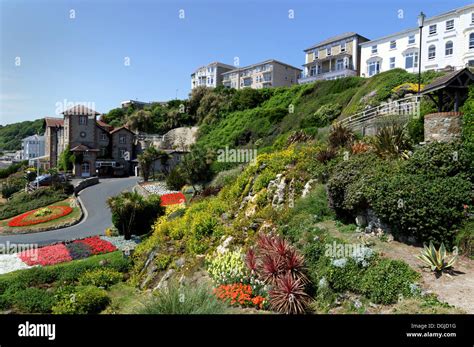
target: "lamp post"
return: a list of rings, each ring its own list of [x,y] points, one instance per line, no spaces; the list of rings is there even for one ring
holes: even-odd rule
[[[422,31],[424,24],[424,23],[426,16],[422,11],[418,16],[419,36],[420,36],[419,43],[418,67],[418,95],[420,95],[421,89],[421,68],[422,40]]]

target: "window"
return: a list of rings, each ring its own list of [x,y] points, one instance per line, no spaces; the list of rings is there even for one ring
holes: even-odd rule
[[[87,116],[80,116],[79,119],[79,124],[82,125],[87,125]]]
[[[378,50],[377,47],[377,45],[375,45],[371,47],[371,52],[372,54],[376,54]]]
[[[390,69],[396,68],[395,67],[395,57],[390,57],[389,64],[390,62]]]
[[[468,66],[473,67],[474,67],[474,60],[469,60],[468,62]]]
[[[343,70],[344,66],[344,62],[343,59],[338,59],[336,62],[336,70]]]
[[[368,63],[368,75],[371,76],[372,76],[379,73],[380,71],[380,62],[378,61],[373,61]]]
[[[125,144],[126,142],[126,135],[122,134],[120,134],[119,137],[119,143],[121,144]]]
[[[327,48],[326,52],[327,50],[327,53],[328,56],[331,55],[331,48],[329,48],[331,47]]]
[[[471,24],[474,24],[474,11],[471,15]]]
[[[447,43],[446,41],[445,50],[445,55],[448,56],[452,55],[453,53],[453,43],[452,41],[448,41]]]
[[[107,139],[107,135],[106,134],[102,132],[100,138],[101,141],[106,141]]]
[[[341,50],[341,52],[345,52],[346,50],[346,42],[345,42],[341,44],[340,52]]]
[[[318,50],[316,50],[312,53],[314,53],[314,59],[318,59]]]
[[[435,23],[434,25],[430,25],[429,28],[429,35],[433,35],[436,34],[437,30],[437,26]]]
[[[418,66],[418,52],[414,52],[410,53],[407,53],[405,56],[405,67],[406,69],[419,67]]]
[[[408,38],[408,44],[415,44],[415,35],[410,35]]]
[[[454,29],[454,19],[446,21],[446,29],[447,31],[450,30]]]
[[[316,74],[316,66],[314,65],[310,67],[310,76],[315,76]]]
[[[125,156],[125,154],[126,150],[122,148],[120,148],[119,151],[119,158],[123,159]]]
[[[390,40],[390,49],[396,49],[396,40],[392,40],[391,42]]]
[[[471,33],[469,36],[469,49],[474,49],[474,33]]]
[[[430,45],[428,49],[428,59],[431,60],[435,58],[436,56],[436,47],[434,45]]]

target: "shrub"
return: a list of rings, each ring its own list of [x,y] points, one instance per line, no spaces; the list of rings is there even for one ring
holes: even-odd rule
[[[120,234],[124,235],[125,239],[130,239],[132,231],[138,235],[145,234],[149,232],[156,218],[164,214],[164,209],[160,204],[160,197],[152,195],[146,199],[136,192],[124,192],[114,197],[110,197],[107,202],[112,212],[112,219],[114,226],[118,229]]]
[[[376,154],[383,158],[393,158],[405,156],[407,158],[407,151],[411,149],[411,145],[408,140],[406,130],[403,126],[396,124],[391,124],[393,125],[386,126],[378,130],[377,134],[373,137],[372,142],[373,147]]]
[[[166,183],[169,188],[175,190],[179,190],[186,184],[186,180],[178,166],[176,167],[166,176]]]
[[[63,292],[59,291],[57,295],[57,303],[52,308],[53,314],[97,314],[106,308],[110,301],[105,290],[92,286],[86,286],[82,287],[76,287],[71,293],[71,289],[67,289]]]
[[[380,259],[375,265],[368,268],[361,280],[361,291],[371,300],[376,303],[389,304],[395,303],[399,299],[400,295],[404,297],[408,297],[413,295],[411,286],[420,276],[405,263],[398,260]]]
[[[27,161],[23,161],[23,162],[11,164],[11,165],[5,168],[1,169],[0,170],[0,179],[2,179],[6,178],[11,175],[17,172],[22,168],[27,165]]]
[[[411,175],[403,173],[399,173],[391,176],[380,177],[375,181],[373,186],[368,193],[368,201],[378,216],[390,224],[395,232],[407,236],[415,236],[419,241],[426,242],[432,241],[436,243],[443,242],[450,247],[456,230],[461,224],[464,219],[464,205],[472,200],[472,184],[461,177],[432,178],[424,175]]]
[[[318,127],[323,127],[328,125],[332,121],[338,117],[341,113],[342,107],[338,104],[329,103],[321,106],[308,118],[303,121],[301,125],[303,127],[309,127],[313,126]]]
[[[457,254],[453,255],[448,261],[447,256],[446,249],[443,243],[442,243],[437,251],[432,242],[431,241],[428,248],[425,244],[423,251],[416,257],[421,260],[424,264],[431,268],[431,270],[439,273],[446,270],[452,268],[457,259]]]
[[[239,282],[234,284],[226,285],[223,284],[217,287],[214,291],[214,293],[219,300],[226,303],[230,306],[253,307],[260,309],[264,308],[266,305],[266,299],[259,295],[254,295],[251,285],[245,285]]]
[[[221,314],[226,312],[226,305],[215,297],[209,288],[204,285],[192,285],[180,286],[176,283],[172,282],[167,287],[160,290],[157,295],[150,300],[143,303],[142,308],[138,309],[138,314]]]
[[[276,285],[269,291],[270,299],[270,304],[273,309],[278,312],[288,314],[301,314],[305,313],[310,301],[310,297],[305,291],[305,285],[302,278],[295,278],[289,272],[277,279]]]
[[[157,270],[160,271],[166,270],[172,260],[170,255],[164,254],[159,254],[155,257],[154,262],[157,267]]]
[[[472,219],[463,224],[463,225],[459,231],[456,235],[455,243],[458,248],[460,253],[472,258],[474,255],[474,220]]]
[[[341,147],[345,147],[353,142],[355,136],[351,130],[341,125],[340,125],[335,124],[331,129],[328,140],[331,147],[336,149]]]
[[[24,313],[50,313],[53,304],[54,298],[53,294],[43,289],[33,288],[26,288],[15,293],[14,298],[14,304],[17,309]]]
[[[220,254],[211,254],[206,257],[206,269],[214,283],[214,284],[218,285],[238,283],[249,283],[249,273],[244,261],[243,255],[239,249],[235,251],[230,251]]]
[[[107,289],[112,285],[117,283],[121,281],[123,277],[122,273],[112,269],[104,268],[100,268],[98,269],[90,270],[81,275],[78,280],[79,284],[85,286],[90,285]]]

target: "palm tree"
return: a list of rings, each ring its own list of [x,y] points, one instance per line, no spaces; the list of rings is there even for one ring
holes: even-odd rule
[[[111,197],[107,200],[107,203],[112,212],[113,216],[115,217],[116,221],[119,225],[118,227],[121,232],[126,240],[130,240],[132,232],[132,227],[135,222],[136,212],[142,208],[144,203],[143,197],[139,194],[135,192],[124,192],[117,196]]]

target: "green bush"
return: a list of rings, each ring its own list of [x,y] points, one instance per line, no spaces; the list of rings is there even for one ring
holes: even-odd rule
[[[123,279],[123,274],[115,270],[106,268],[99,268],[94,270],[90,270],[81,275],[78,280],[79,284],[85,286],[90,285],[98,287],[102,287],[106,289],[110,287],[110,286],[119,282]]]
[[[53,305],[54,297],[52,293],[47,291],[43,289],[35,288],[26,288],[15,293],[13,301],[15,308],[24,313],[50,313]]]
[[[110,300],[105,290],[92,286],[85,286],[83,287],[76,287],[72,293],[71,290],[66,290],[57,294],[57,302],[52,308],[53,314],[97,314],[104,310],[110,302]]]
[[[169,188],[175,190],[179,190],[186,184],[186,180],[178,166],[176,167],[166,176],[166,183]]]
[[[369,267],[361,279],[360,287],[362,292],[371,300],[376,303],[389,304],[395,303],[401,295],[404,297],[409,297],[413,295],[413,290],[411,287],[420,276],[405,263],[398,260],[381,259],[373,266]]]
[[[244,260],[244,256],[240,250],[230,251],[221,254],[209,254],[206,258],[206,268],[209,275],[217,286],[218,285],[238,283],[247,283],[249,276]]]
[[[143,303],[142,308],[138,309],[138,314],[221,314],[226,312],[226,306],[213,295],[210,289],[203,285],[189,285],[180,287],[177,283],[170,283],[167,288],[160,290],[156,296],[152,299]]]
[[[0,219],[6,219],[31,210],[46,206],[65,199],[69,196],[61,192],[57,191],[52,188],[43,188],[37,190],[30,194],[25,192],[21,192],[17,194],[6,204],[0,205]]]
[[[27,161],[23,161],[23,162],[12,164],[6,168],[0,169],[0,179],[3,179],[8,177],[14,173],[18,172],[21,169],[25,166],[27,165]]]
[[[472,184],[468,181],[459,176],[442,178],[422,175],[412,175],[404,173],[400,173],[392,176],[380,177],[368,192],[368,201],[378,216],[390,224],[396,233],[407,236],[414,236],[418,241],[426,243],[432,241],[437,244],[443,242],[451,247],[456,230],[464,219],[464,205],[472,201]]]
[[[470,220],[463,224],[459,231],[456,233],[455,244],[459,249],[460,253],[472,258],[474,257],[474,219],[470,219]]]

